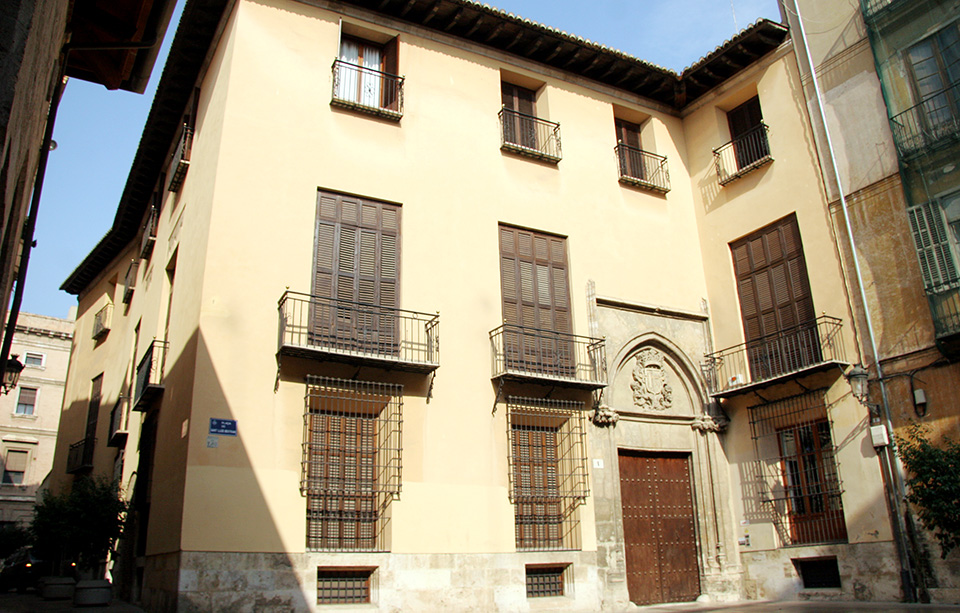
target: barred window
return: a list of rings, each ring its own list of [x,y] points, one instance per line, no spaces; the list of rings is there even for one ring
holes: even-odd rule
[[[754,478],[761,495],[761,501],[771,505],[778,532],[784,545],[793,545],[846,541],[847,537],[841,499],[842,489],[836,462],[831,423],[824,390],[817,390],[781,400],[750,407],[750,424],[757,458]]]
[[[301,477],[301,492],[307,499],[307,527],[306,546],[311,550],[383,551],[384,512],[391,501],[399,496],[401,480],[401,456],[402,386],[398,385],[308,376],[304,420],[304,438]]]
[[[509,456],[510,499],[515,506],[515,525],[516,547],[521,550],[558,550],[579,548],[579,516],[577,510],[589,493],[588,487],[584,432],[584,404],[580,402],[509,397],[507,405]]]
[[[561,596],[565,594],[564,576],[569,564],[556,564],[540,565],[526,565],[526,594],[528,598],[542,597]]]
[[[371,602],[371,585],[373,576],[376,569],[363,567],[357,568],[348,567],[344,568],[336,567],[317,567],[317,604],[343,604],[366,603]]]

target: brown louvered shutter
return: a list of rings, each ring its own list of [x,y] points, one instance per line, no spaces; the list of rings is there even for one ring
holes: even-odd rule
[[[532,90],[508,83],[502,81],[501,86],[502,103],[505,109],[515,113],[507,113],[503,119],[504,141],[530,148],[536,148],[537,144],[536,131],[536,124],[533,118],[535,114],[535,103],[536,93]]]
[[[816,335],[815,314],[796,216],[792,215],[731,244],[748,357],[753,378],[764,378],[801,367],[819,359],[819,343]]]
[[[392,351],[396,346],[397,326],[395,309],[399,307],[399,258],[400,208],[396,205],[321,191],[318,196],[318,205],[313,293],[319,297],[336,299],[336,308],[320,304],[314,308],[314,334],[333,335],[340,342],[352,348],[375,351]]]
[[[99,414],[99,410],[101,401],[101,394],[103,375],[101,374],[96,377],[92,380],[90,401],[88,407],[87,422],[85,436],[88,439],[96,437],[96,432]]]

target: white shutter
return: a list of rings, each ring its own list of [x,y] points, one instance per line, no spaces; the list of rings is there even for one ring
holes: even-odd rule
[[[908,208],[908,214],[926,289],[929,290],[958,279],[957,266],[949,242],[949,237],[940,208],[936,202],[930,202]]]

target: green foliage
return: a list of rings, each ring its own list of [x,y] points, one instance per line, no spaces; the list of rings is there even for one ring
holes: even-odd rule
[[[44,492],[41,502],[36,505],[32,529],[39,552],[48,559],[62,564],[76,559],[82,567],[94,570],[103,561],[122,531],[129,504],[121,497],[117,482],[101,477],[84,477],[76,481],[69,493],[52,494],[48,491]]]
[[[905,435],[897,435],[898,454],[911,475],[906,481],[910,491],[906,499],[917,508],[919,518],[925,527],[934,533],[941,547],[941,557],[945,557],[952,550],[960,545],[960,443],[950,438],[945,438],[941,446],[934,446],[928,439],[928,431],[918,424],[913,424],[906,429]]]
[[[30,544],[31,540],[31,535],[29,530],[17,525],[9,524],[0,527],[0,559],[5,558],[19,549]]]

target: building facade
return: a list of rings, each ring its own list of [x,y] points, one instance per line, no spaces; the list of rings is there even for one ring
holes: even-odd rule
[[[12,345],[12,351],[24,364],[17,387],[0,398],[0,440],[2,445],[3,471],[0,481],[0,525],[17,525],[23,527],[32,522],[34,505],[39,490],[46,480],[52,466],[73,335],[74,320],[22,313]]]
[[[960,434],[960,408],[955,391],[960,385],[960,370],[956,367],[959,312],[956,307],[956,238],[952,224],[955,192],[960,188],[960,179],[953,162],[957,155],[957,115],[953,103],[958,76],[952,58],[960,14],[957,2],[906,2],[871,0],[843,7],[830,3],[803,0],[788,4],[785,16],[796,31],[796,10],[817,19],[817,27],[808,26],[810,61],[798,37],[794,39],[802,67],[805,95],[815,124],[822,127],[818,107],[823,109],[833,142],[831,148],[821,127],[816,134],[829,193],[831,215],[842,241],[850,294],[864,294],[856,303],[859,334],[870,373],[874,422],[884,421],[896,432],[915,422],[923,425],[934,442]],[[942,560],[936,541],[915,522],[907,508],[899,508],[904,556],[909,557],[911,580],[918,600],[956,601],[960,595],[957,552]],[[902,469],[890,462],[891,489],[902,495]],[[816,68],[821,93],[818,98],[810,74],[811,61]],[[845,199],[841,201],[836,178],[838,174]],[[839,173],[831,171],[831,159],[836,161]]]
[[[466,0],[396,2],[188,1],[112,229],[63,285],[79,299],[77,334],[53,473],[61,489],[85,473],[119,475],[134,509],[111,574],[125,595],[158,610],[216,610],[240,604],[322,611],[325,606],[372,603],[384,610],[592,610],[693,599],[783,598],[900,599],[901,569],[868,411],[852,394],[844,373],[862,357],[797,60],[785,26],[761,19],[679,75],[607,48]]]

